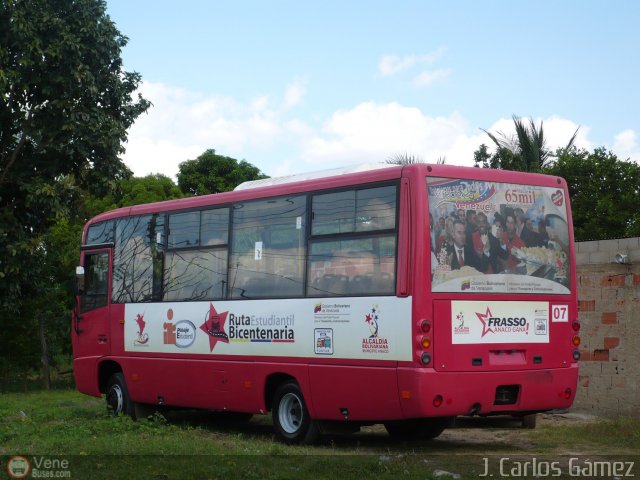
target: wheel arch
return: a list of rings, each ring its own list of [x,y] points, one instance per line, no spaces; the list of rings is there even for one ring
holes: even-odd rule
[[[100,392],[104,394],[107,393],[107,385],[109,380],[113,374],[118,373],[123,373],[123,370],[121,366],[118,362],[111,360],[105,360],[99,364],[98,371],[98,376],[99,388]]]
[[[264,393],[264,400],[266,411],[271,411],[275,393],[280,386],[288,382],[294,382],[300,386],[300,383],[296,377],[290,374],[282,372],[276,372],[268,375],[265,380]]]

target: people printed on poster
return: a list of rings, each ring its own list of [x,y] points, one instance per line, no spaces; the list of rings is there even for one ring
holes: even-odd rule
[[[442,179],[428,178],[428,195],[431,232],[431,256],[432,288],[433,292],[508,293],[569,293],[569,249],[569,234],[565,193],[558,188],[457,179]]]

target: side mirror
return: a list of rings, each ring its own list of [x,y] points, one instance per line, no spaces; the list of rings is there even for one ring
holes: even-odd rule
[[[77,266],[76,269],[76,294],[81,296],[84,292],[85,282],[85,274],[84,267],[82,266]]]

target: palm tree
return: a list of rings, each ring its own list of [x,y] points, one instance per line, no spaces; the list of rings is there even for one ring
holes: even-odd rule
[[[547,147],[541,120],[539,128],[531,118],[528,125],[519,117],[513,115],[513,119],[516,132],[514,136],[509,136],[502,132],[497,132],[497,136],[486,130],[482,129],[491,139],[498,149],[493,157],[497,160],[493,162],[498,168],[531,172],[538,172],[549,166],[550,159],[555,156]],[[564,149],[568,151],[573,145],[579,129],[578,127]]]

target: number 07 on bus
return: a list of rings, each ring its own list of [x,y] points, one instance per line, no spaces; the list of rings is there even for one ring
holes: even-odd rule
[[[579,343],[573,233],[566,181],[554,176],[443,165],[416,164],[407,166],[371,165],[244,183],[232,192],[122,208],[96,216],[84,228],[72,329],[75,381],[80,392],[98,397],[105,394],[108,410],[137,417],[159,406],[209,409],[239,420],[270,412],[277,437],[287,443],[310,443],[329,431],[356,431],[360,426],[381,423],[391,435],[407,438],[435,438],[458,416],[512,414],[531,424],[534,413],[572,406],[578,378]]]

